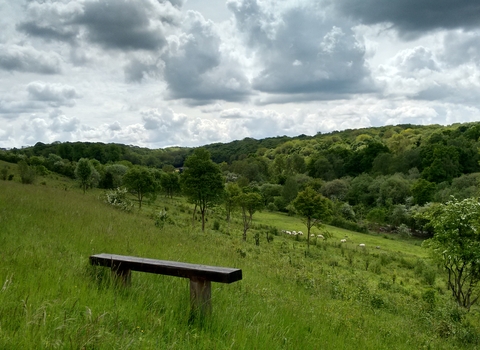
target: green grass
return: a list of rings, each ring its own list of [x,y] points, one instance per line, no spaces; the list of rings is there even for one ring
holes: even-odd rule
[[[304,237],[299,240],[283,235],[275,236],[273,242],[267,244],[264,233],[269,226],[306,231],[300,219],[266,212],[255,214],[255,229],[249,231],[247,243],[242,241],[238,215],[229,226],[223,220],[224,214],[220,207],[208,214],[207,232],[202,233],[198,222],[191,227],[192,208],[179,197],[169,201],[162,198],[138,212],[126,213],[104,204],[101,191],[90,191],[85,195],[71,182],[55,175],[38,180],[36,185],[22,185],[15,181],[0,181],[0,348],[5,349],[411,349],[476,349],[479,345],[478,307],[467,314],[453,304],[444,284],[443,274],[432,265],[416,241],[385,238],[379,235],[367,235],[328,227],[334,238],[314,245],[307,251]],[[189,286],[187,279],[133,272],[131,287],[122,289],[113,282],[106,268],[88,266],[88,255],[103,252],[241,268],[244,280],[231,284],[212,283],[213,313],[205,322],[189,322]],[[161,229],[155,226],[153,217],[158,210],[166,207],[172,222]],[[255,246],[253,232],[261,233],[260,246]],[[338,241],[346,235],[351,243],[342,246]],[[219,231],[211,230],[215,220],[221,223]],[[359,242],[368,244],[365,250],[358,247]]]

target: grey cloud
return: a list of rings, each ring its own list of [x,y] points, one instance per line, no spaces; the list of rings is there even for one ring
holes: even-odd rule
[[[480,106],[480,95],[477,89],[473,88],[464,87],[460,87],[452,85],[442,84],[432,84],[432,85],[419,92],[412,97],[417,100],[438,101],[444,101],[450,103],[461,105]]]
[[[401,0],[336,0],[331,2],[339,11],[365,24],[390,23],[393,28],[397,29],[400,35],[408,39],[416,37],[427,31],[438,29],[450,29],[457,28],[470,29],[480,27],[480,2],[476,0]]]
[[[87,30],[87,36],[89,40],[102,46],[109,49],[141,50],[156,50],[162,47],[167,43],[161,27],[154,22],[155,17],[153,12],[154,8],[149,1],[140,1],[134,2],[123,0],[106,0],[104,1],[85,1],[83,13],[77,16],[73,21],[74,24],[82,24]]]
[[[65,106],[73,106],[75,103],[75,98],[79,97],[74,87],[58,84],[47,84],[40,82],[33,82],[27,85],[27,89],[30,99],[40,101],[46,102],[50,105],[55,107],[64,105]]]
[[[32,113],[39,109],[43,107],[39,102],[33,101],[22,101],[0,100],[0,117],[7,119],[16,119],[20,117],[24,113]]]
[[[25,32],[30,35],[40,37],[48,41],[52,40],[69,42],[73,42],[77,35],[77,31],[70,30],[63,28],[56,28],[48,25],[44,26],[32,21],[27,22],[22,22],[17,26],[17,30]]]
[[[475,63],[480,66],[480,31],[477,31],[468,33],[460,32],[449,32],[444,39],[444,48],[441,57],[447,63],[455,66],[461,64],[471,62]]]
[[[158,76],[162,69],[162,67],[160,63],[156,61],[152,62],[152,59],[148,58],[142,60],[138,58],[133,58],[124,68],[125,80],[128,82],[141,82],[143,78],[147,75],[154,77]]]
[[[67,3],[61,2],[41,2],[31,1],[26,7],[26,20],[18,23],[16,29],[31,36],[41,38],[47,41],[60,41],[73,43],[79,33],[79,27],[71,25],[70,21],[76,15],[81,12],[81,5],[76,1],[71,1]]]
[[[0,68],[6,70],[11,71],[30,72],[42,74],[57,74],[61,72],[61,61],[58,55],[54,53],[41,52],[29,46],[23,46],[13,45],[9,46],[5,45],[0,45]]]
[[[305,97],[310,96],[316,98],[320,92],[331,96],[375,91],[375,87],[365,60],[365,47],[354,35],[350,23],[333,19],[327,8],[322,8],[316,3],[310,3],[278,9],[268,8],[254,0],[239,0],[229,2],[229,7],[234,12],[237,24],[237,29],[245,35],[248,44],[257,56],[257,62],[264,69],[252,80],[253,88],[263,92],[285,94],[286,99],[291,94],[301,94]]]
[[[135,1],[119,0],[75,0],[67,2],[30,2],[26,7],[26,19],[17,25],[17,29],[31,36],[38,37],[48,41],[55,41],[68,42],[74,46],[79,44],[83,39],[107,49],[130,50],[143,50],[152,51],[161,49],[166,43],[163,23],[168,26],[176,26],[179,21],[180,8],[182,1],[139,0]]]
[[[197,12],[189,11],[185,22],[185,33],[171,41],[169,49],[162,57],[165,63],[164,76],[168,84],[169,93],[172,98],[181,98],[192,104],[205,104],[216,100],[239,101],[243,100],[249,95],[249,84],[237,61],[220,50],[221,41],[213,22],[207,21]]]
[[[115,121],[115,122],[109,125],[108,128],[109,130],[113,131],[117,131],[121,130],[121,126],[119,122],[117,121]]]

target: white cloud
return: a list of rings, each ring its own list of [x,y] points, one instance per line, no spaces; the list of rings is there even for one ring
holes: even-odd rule
[[[282,135],[296,135],[398,123],[448,123],[478,120],[480,105],[480,27],[478,20],[478,1],[466,0],[453,6],[446,0],[435,2],[420,0],[413,5],[404,1],[354,0],[323,1],[305,0],[229,0],[217,11],[218,0],[210,6],[199,0],[138,0],[0,1],[0,12],[4,14],[0,29],[0,147],[18,147],[39,142],[68,141],[117,142],[157,148],[174,145],[194,146],[249,137],[261,138]]]

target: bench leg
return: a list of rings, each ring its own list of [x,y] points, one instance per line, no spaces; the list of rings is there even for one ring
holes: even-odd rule
[[[130,269],[112,268],[112,272],[114,276],[114,279],[119,282],[123,285],[128,287],[131,283],[131,271]]]
[[[211,281],[203,279],[191,278],[190,281],[190,293],[191,307],[191,311],[200,311],[201,314],[205,315],[211,313],[212,306],[211,305]]]

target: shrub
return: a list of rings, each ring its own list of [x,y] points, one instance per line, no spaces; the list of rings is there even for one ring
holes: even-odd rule
[[[35,168],[37,174],[41,176],[45,176],[49,174],[49,171],[45,166],[41,165],[37,165]]]
[[[278,209],[276,205],[272,202],[270,202],[266,207],[267,210],[271,212],[278,211]]]
[[[162,229],[165,225],[166,224],[172,224],[173,222],[168,215],[167,210],[162,210],[156,215],[155,220],[155,226],[156,226]]]
[[[36,176],[36,172],[34,168],[30,167],[24,160],[21,160],[18,164],[18,168],[20,173],[21,181],[24,184],[32,184],[35,180]]]
[[[134,203],[127,198],[127,194],[128,192],[126,188],[118,188],[114,190],[107,192],[105,196],[106,196],[106,201],[107,203],[112,205],[125,211],[131,211],[133,208]]]
[[[8,176],[8,171],[9,167],[5,166],[0,170],[0,174],[3,181],[7,180]]]
[[[335,217],[331,220],[330,224],[337,227],[341,228],[362,233],[368,233],[368,229],[365,225],[361,225],[356,223],[352,221],[347,220],[341,217]]]

